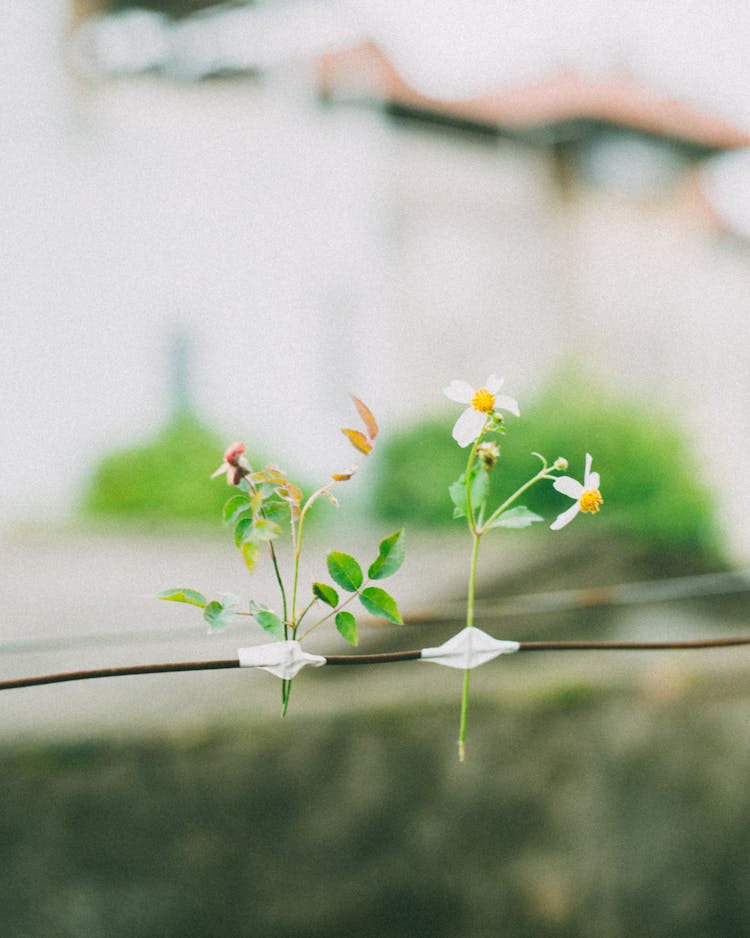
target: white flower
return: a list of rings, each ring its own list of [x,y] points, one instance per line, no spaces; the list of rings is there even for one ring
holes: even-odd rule
[[[454,426],[452,436],[462,448],[474,442],[480,435],[490,414],[494,414],[499,410],[506,410],[517,416],[520,415],[518,404],[514,398],[496,394],[504,382],[493,373],[483,386],[476,390],[466,382],[454,379],[444,390],[444,394],[450,399],[459,403],[469,405],[459,417]]]
[[[555,479],[553,486],[556,490],[575,500],[575,504],[559,515],[550,527],[554,530],[558,530],[567,525],[581,510],[585,513],[597,513],[600,509],[603,499],[599,490],[600,480],[600,473],[591,471],[592,458],[590,454],[586,454],[584,481],[581,483],[569,476],[563,476]]]

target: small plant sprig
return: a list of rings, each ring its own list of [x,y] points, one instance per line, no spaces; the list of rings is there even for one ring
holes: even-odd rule
[[[541,462],[540,470],[493,509],[488,506],[490,494],[489,476],[500,460],[500,446],[491,437],[505,434],[503,410],[520,417],[519,405],[514,398],[499,393],[503,380],[492,374],[482,387],[475,389],[465,381],[453,380],[443,393],[453,401],[467,406],[454,425],[452,436],[462,448],[470,446],[466,470],[449,488],[449,494],[454,506],[454,518],[465,518],[472,541],[467,597],[466,628],[473,628],[478,555],[481,539],[489,531],[498,528],[525,528],[544,519],[524,506],[515,504],[519,498],[541,480],[551,480],[555,489],[574,499],[574,504],[558,516],[550,526],[552,530],[560,530],[580,512],[597,513],[603,501],[599,488],[599,473],[591,471],[592,457],[587,453],[583,483],[562,474],[568,467],[567,459],[559,457],[550,465],[545,457],[538,453],[533,453]],[[459,760],[464,761],[465,753],[470,677],[470,668],[465,668],[459,728],[458,752]]]
[[[358,461],[343,471],[334,473],[329,481],[306,498],[300,488],[278,467],[272,464],[255,471],[247,460],[245,443],[234,443],[224,452],[224,460],[211,478],[225,474],[227,483],[240,490],[224,504],[223,521],[234,528],[234,539],[249,572],[254,572],[264,547],[268,550],[279,593],[279,604],[275,609],[251,599],[245,610],[237,596],[226,594],[210,601],[198,591],[186,588],[166,590],[158,595],[160,599],[191,604],[200,607],[212,633],[223,631],[239,616],[248,616],[273,637],[283,641],[299,641],[332,618],[340,635],[353,646],[358,644],[357,619],[348,606],[356,599],[367,612],[395,624],[404,624],[395,599],[381,587],[371,584],[395,574],[404,560],[404,530],[400,529],[380,542],[378,555],[368,567],[366,577],[361,565],[352,555],[332,550],[325,559],[329,575],[335,585],[314,581],[308,594],[301,599],[299,577],[305,524],[312,506],[322,497],[339,506],[332,489],[352,478],[365,458],[372,452],[379,429],[373,414],[359,398],[352,397],[364,429],[341,428],[359,456]],[[284,578],[275,543],[287,526],[291,537],[291,574]],[[291,678],[282,680],[282,715],[286,715],[291,691]]]

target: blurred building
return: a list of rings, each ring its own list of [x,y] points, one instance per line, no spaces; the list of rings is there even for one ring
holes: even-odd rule
[[[439,390],[454,376],[478,381],[496,369],[522,402],[562,360],[573,360],[619,388],[672,408],[690,431],[728,519],[742,518],[750,500],[742,485],[750,348],[744,326],[750,271],[741,211],[743,149],[750,141],[745,115],[740,5],[684,15],[674,2],[626,20],[612,12],[586,19],[573,3],[533,3],[503,11],[479,3],[474,17],[433,4],[282,2],[194,10],[196,3],[146,5],[146,10],[88,0],[54,4],[39,0],[9,14],[17,52],[5,68],[17,76],[9,112],[6,312],[9,325],[2,393],[9,415],[2,440],[7,475],[0,512],[7,517],[22,507],[69,505],[95,452],[148,431],[164,414],[168,399],[167,338],[176,327],[192,334],[198,364],[191,396],[201,414],[231,436],[253,435],[288,465],[324,474],[338,459],[337,427],[347,418],[347,391],[365,398],[386,427],[444,407]],[[42,486],[28,476],[28,457],[40,447],[54,453],[55,472]],[[733,521],[735,549],[750,552],[750,531]],[[708,80],[704,60],[710,51],[719,74]]]

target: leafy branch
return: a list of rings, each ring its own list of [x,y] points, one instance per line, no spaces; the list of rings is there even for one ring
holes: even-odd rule
[[[255,471],[245,457],[246,447],[241,443],[232,444],[224,453],[224,460],[213,476],[225,474],[228,483],[238,490],[224,505],[222,515],[225,525],[233,527],[234,541],[250,574],[255,571],[264,547],[268,549],[278,587],[281,610],[280,614],[267,605],[251,599],[246,609],[242,609],[239,598],[231,594],[209,600],[201,593],[191,588],[170,589],[158,594],[159,599],[201,607],[211,633],[223,631],[241,616],[249,616],[274,639],[296,641],[301,622],[319,602],[330,609],[306,630],[299,640],[332,617],[341,636],[355,646],[358,642],[356,617],[346,608],[356,597],[367,612],[396,624],[403,622],[394,597],[378,586],[370,585],[371,581],[383,579],[399,570],[404,557],[403,528],[380,542],[378,557],[369,566],[366,580],[358,561],[344,552],[332,551],[327,558],[327,568],[332,581],[348,595],[342,600],[334,587],[318,582],[312,584],[311,597],[301,609],[299,602],[299,577],[306,519],[313,506],[324,496],[333,506],[339,506],[333,490],[353,477],[366,457],[372,453],[380,429],[371,411],[358,397],[351,397],[362,424],[362,430],[346,427],[341,430],[358,454],[358,460],[343,470],[333,473],[328,481],[306,498],[299,486],[289,480],[279,466],[269,465]],[[287,527],[291,541],[291,585],[282,576],[275,545]],[[282,713],[286,713],[291,689],[291,679],[282,682]]]

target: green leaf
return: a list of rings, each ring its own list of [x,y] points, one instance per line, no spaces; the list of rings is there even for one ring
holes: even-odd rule
[[[234,611],[226,608],[221,602],[215,601],[211,601],[206,607],[203,614],[204,618],[209,624],[209,631],[213,633],[224,631],[232,622],[234,617]]]
[[[247,537],[251,536],[250,531],[253,524],[253,518],[243,518],[238,523],[235,529],[234,535],[235,539],[235,545],[239,548]]]
[[[518,507],[505,511],[489,526],[490,528],[503,527],[513,529],[525,528],[536,522],[541,522],[545,519],[531,511],[524,506],[518,506]]]
[[[470,489],[471,504],[473,510],[476,514],[488,495],[489,489],[489,473],[479,466],[473,468]]]
[[[260,551],[259,546],[255,541],[247,540],[242,543],[240,550],[247,569],[252,573],[256,567]]]
[[[465,474],[462,474],[458,479],[449,486],[449,495],[454,505],[454,518],[465,517],[466,513],[467,497],[465,483]]]
[[[364,577],[361,567],[354,558],[345,553],[334,551],[327,556],[327,565],[330,576],[338,586],[349,592],[355,592],[361,587]]]
[[[252,535],[254,539],[263,542],[267,542],[273,540],[281,534],[281,528],[277,523],[266,518],[261,518],[255,522]]]
[[[289,519],[290,511],[290,504],[284,500],[274,498],[265,503],[263,509],[264,519],[278,528],[280,534],[279,522],[285,523]]]
[[[240,599],[237,595],[229,593],[221,593],[219,596],[220,601],[226,610],[236,611],[239,607],[240,603]]]
[[[284,638],[284,625],[281,619],[275,613],[266,610],[255,613],[255,620],[263,629],[276,637],[280,638]]]
[[[230,524],[234,522],[245,512],[250,510],[250,501],[246,494],[239,494],[230,498],[225,504],[223,508],[223,519],[226,524]]]
[[[355,618],[349,611],[341,611],[336,615],[335,620],[336,627],[338,631],[346,641],[355,646],[358,645],[358,638]]]
[[[205,608],[207,604],[206,598],[200,593],[194,590],[187,588],[179,588],[164,591],[159,593],[156,598],[163,600],[186,603],[197,606],[201,608]]]
[[[315,597],[319,599],[332,608],[335,608],[339,602],[338,592],[329,585],[317,582],[312,583],[312,591]]]
[[[255,484],[270,483],[274,485],[279,484],[285,484],[287,481],[282,471],[272,466],[266,466],[263,470],[253,473],[252,479]]]
[[[368,587],[361,592],[359,596],[360,601],[367,611],[376,616],[382,617],[396,624],[403,624],[396,602],[388,593],[377,587]]]
[[[388,577],[396,573],[403,563],[405,551],[403,541],[404,529],[402,528],[381,542],[379,546],[379,557],[369,566],[368,575],[369,579],[380,579]]]
[[[489,488],[488,473],[480,467],[475,465],[472,469],[471,475],[470,494],[471,506],[475,516],[488,494]],[[462,473],[460,477],[449,486],[449,494],[454,506],[453,518],[465,517],[467,505],[466,474]]]

